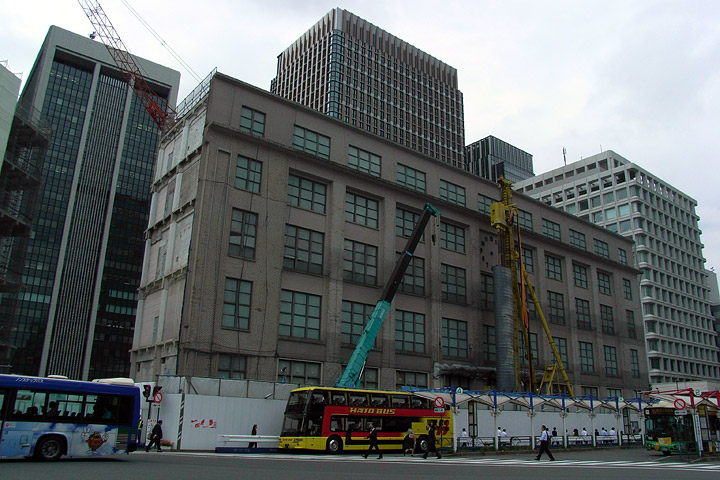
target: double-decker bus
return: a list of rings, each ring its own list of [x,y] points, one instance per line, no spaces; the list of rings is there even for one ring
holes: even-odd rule
[[[41,460],[56,460],[65,455],[71,457],[91,457],[132,452],[137,449],[139,416],[140,412],[140,389],[129,379],[119,379],[91,382],[0,374],[0,458],[21,457],[34,457]]]
[[[434,429],[439,447],[451,445],[453,436],[452,414],[447,406],[437,412],[430,400],[402,392],[326,387],[306,387],[293,390],[288,400],[279,446],[281,450],[293,449],[339,453],[343,451],[362,451],[368,448],[370,442],[366,438],[370,429],[369,424],[373,423],[378,433],[378,443],[381,450],[400,450],[408,431],[411,427],[416,437],[416,452],[422,453],[428,450],[427,433],[429,428]]]

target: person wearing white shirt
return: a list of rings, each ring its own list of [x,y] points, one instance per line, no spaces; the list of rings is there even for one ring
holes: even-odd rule
[[[547,454],[551,461],[555,461],[554,457],[550,451],[549,446],[549,440],[548,435],[549,433],[546,426],[542,424],[541,428],[540,445],[540,450],[538,454],[534,460],[540,460],[543,453],[547,453]]]

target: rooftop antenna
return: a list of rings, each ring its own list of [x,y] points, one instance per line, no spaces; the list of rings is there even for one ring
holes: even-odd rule
[[[566,149],[564,146],[562,149],[564,162],[565,166],[567,165],[566,154]]]

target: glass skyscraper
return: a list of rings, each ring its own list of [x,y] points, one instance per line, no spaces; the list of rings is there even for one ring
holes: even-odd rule
[[[118,71],[103,44],[51,26],[21,97],[41,110],[53,128],[53,136],[45,156],[42,172],[42,184],[23,276],[26,288],[18,297],[11,338],[17,349],[10,369],[14,373],[47,375],[58,374],[78,379],[128,375],[137,297],[143,260],[144,236],[150,206],[151,184],[159,132],[158,128]],[[179,72],[136,58],[149,84],[173,104],[177,94]]]

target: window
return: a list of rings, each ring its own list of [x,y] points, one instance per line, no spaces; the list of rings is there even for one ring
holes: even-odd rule
[[[629,338],[637,338],[637,333],[636,329],[634,311],[630,310],[626,310],[626,317],[627,333]]]
[[[559,337],[553,337],[553,338],[561,360],[565,368],[569,368],[568,362],[567,341],[565,338]],[[554,360],[554,357],[551,359]]]
[[[454,204],[462,206],[466,206],[465,188],[461,186],[441,179],[440,182],[440,198]]]
[[[603,333],[611,334],[615,334],[613,312],[611,306],[604,305],[600,305],[600,312],[602,329]]]
[[[265,114],[261,112],[242,105],[241,113],[240,130],[255,135],[260,136],[264,136],[265,118]]]
[[[489,361],[496,361],[496,348],[495,327],[493,326],[483,325],[482,329],[483,331],[483,344],[484,358]]]
[[[281,299],[278,330],[279,336],[284,336],[319,340],[321,307],[321,296],[286,290],[281,290]]]
[[[612,388],[608,388],[606,389],[607,397],[613,398],[617,397],[618,398],[622,397],[622,389]]]
[[[348,161],[348,166],[377,177],[381,177],[381,157],[372,153],[353,146],[349,146]]]
[[[522,332],[518,332],[518,355],[523,365],[528,365],[528,358],[525,339]],[[537,365],[538,353],[538,347],[537,343],[538,337],[536,333],[529,333],[530,347],[533,361],[533,365]]]
[[[632,288],[631,281],[628,279],[622,279],[623,285],[624,298],[630,300],[632,300],[633,296],[632,295]]]
[[[378,249],[374,246],[350,240],[344,240],[343,280],[366,284],[375,286],[377,283],[377,261]]]
[[[492,274],[484,273],[484,271],[481,275],[481,281],[480,304],[481,309],[490,311],[494,311],[494,279]]]
[[[580,362],[581,372],[586,373],[594,373],[593,347],[592,343],[579,341]]]
[[[424,388],[428,388],[428,378],[427,373],[396,370],[396,389],[401,390],[403,386],[411,387]]]
[[[397,183],[411,189],[421,192],[426,192],[426,177],[425,173],[407,166],[398,163],[397,168]]]
[[[444,264],[441,264],[441,278],[442,300],[459,303],[466,303],[466,274],[465,269]]]
[[[444,248],[462,253],[465,253],[465,231],[463,227],[457,226],[443,222],[441,222],[441,247]]]
[[[329,160],[330,146],[330,138],[318,133],[299,126],[295,125],[294,130],[293,143],[293,147],[297,149],[326,160]]]
[[[561,259],[546,254],[545,258],[546,274],[547,278],[559,281],[562,281],[562,265]]]
[[[576,302],[577,324],[578,328],[588,330],[592,330],[592,324],[590,312],[590,306],[589,301],[580,298],[576,298]]]
[[[278,368],[277,381],[281,383],[296,383],[302,385],[319,385],[321,382],[321,363],[281,359],[278,362]]]
[[[289,178],[287,204],[293,206],[319,213],[325,213],[326,195],[326,185],[311,180],[290,174]]]
[[[608,245],[606,242],[596,239],[594,239],[594,243],[595,253],[605,258],[609,258],[609,250]]]
[[[640,373],[639,358],[638,351],[634,349],[630,349],[630,354],[631,372],[632,376],[636,378],[640,378]]]
[[[242,156],[238,156],[236,164],[235,179],[235,188],[249,191],[253,193],[259,193],[260,189],[262,174],[262,163],[256,160],[250,159]]]
[[[607,375],[611,375],[618,376],[618,367],[616,347],[604,345],[605,367],[605,372]]]
[[[347,191],[345,206],[345,219],[350,222],[374,228],[378,228],[378,219],[379,205],[378,201],[353,193]]]
[[[230,278],[226,278],[225,283],[222,322],[222,327],[242,329],[245,330],[249,329],[251,306],[252,282]]]
[[[543,218],[542,221],[542,232],[546,237],[557,240],[561,240],[561,233],[559,224]]]
[[[246,358],[245,356],[230,354],[219,354],[218,360],[217,377],[227,379],[246,379]]]
[[[322,273],[323,265],[323,252],[324,234],[299,227],[291,225],[286,225],[283,264],[284,268],[317,274]]]
[[[379,370],[376,368],[365,367],[362,372],[362,375],[359,380],[358,388],[363,389],[379,389]]]
[[[255,259],[255,252],[257,229],[257,214],[250,212],[233,208],[232,213],[228,254],[232,256],[249,259]]]
[[[410,237],[416,224],[417,224],[420,218],[420,214],[400,208],[396,208],[396,235],[406,237]]]
[[[597,398],[599,394],[599,390],[598,387],[582,386],[582,395],[585,396],[590,396],[594,398]]]
[[[342,303],[341,341],[344,343],[355,344],[363,332],[369,317],[372,313],[374,309],[373,305],[359,303],[344,300]]]
[[[417,295],[424,295],[424,259],[413,255],[403,276],[402,282],[399,284],[398,291],[400,292]]]
[[[443,356],[458,357],[467,357],[468,342],[467,341],[467,322],[446,318],[442,318],[442,352]]]
[[[423,314],[400,310],[395,310],[395,347],[397,351],[420,353],[425,353],[425,317]]]
[[[171,215],[173,210],[174,195],[175,191],[175,182],[173,181],[167,188],[164,209],[164,213],[163,218],[167,217]]]
[[[570,245],[580,248],[584,250],[586,249],[586,241],[585,236],[583,233],[570,229],[569,232],[569,240]]]
[[[517,214],[517,222],[519,227],[527,230],[532,231],[533,229],[533,223],[532,214],[523,210],[518,209]]]
[[[534,257],[533,250],[527,247],[522,247],[522,261],[525,268],[528,273],[534,273]]]
[[[478,194],[478,208],[481,213],[488,216],[490,215],[491,205],[493,203],[495,203],[495,200],[482,194]]]
[[[597,272],[598,289],[601,294],[611,295],[611,278],[609,274],[602,272]]]
[[[588,288],[588,278],[587,267],[577,264],[573,264],[573,272],[574,284],[579,287],[584,288]]]
[[[618,258],[620,263],[627,266],[628,262],[626,250],[619,248],[618,249]]]
[[[550,323],[565,325],[564,306],[564,299],[562,294],[554,292],[548,291],[549,316],[548,314]]]

